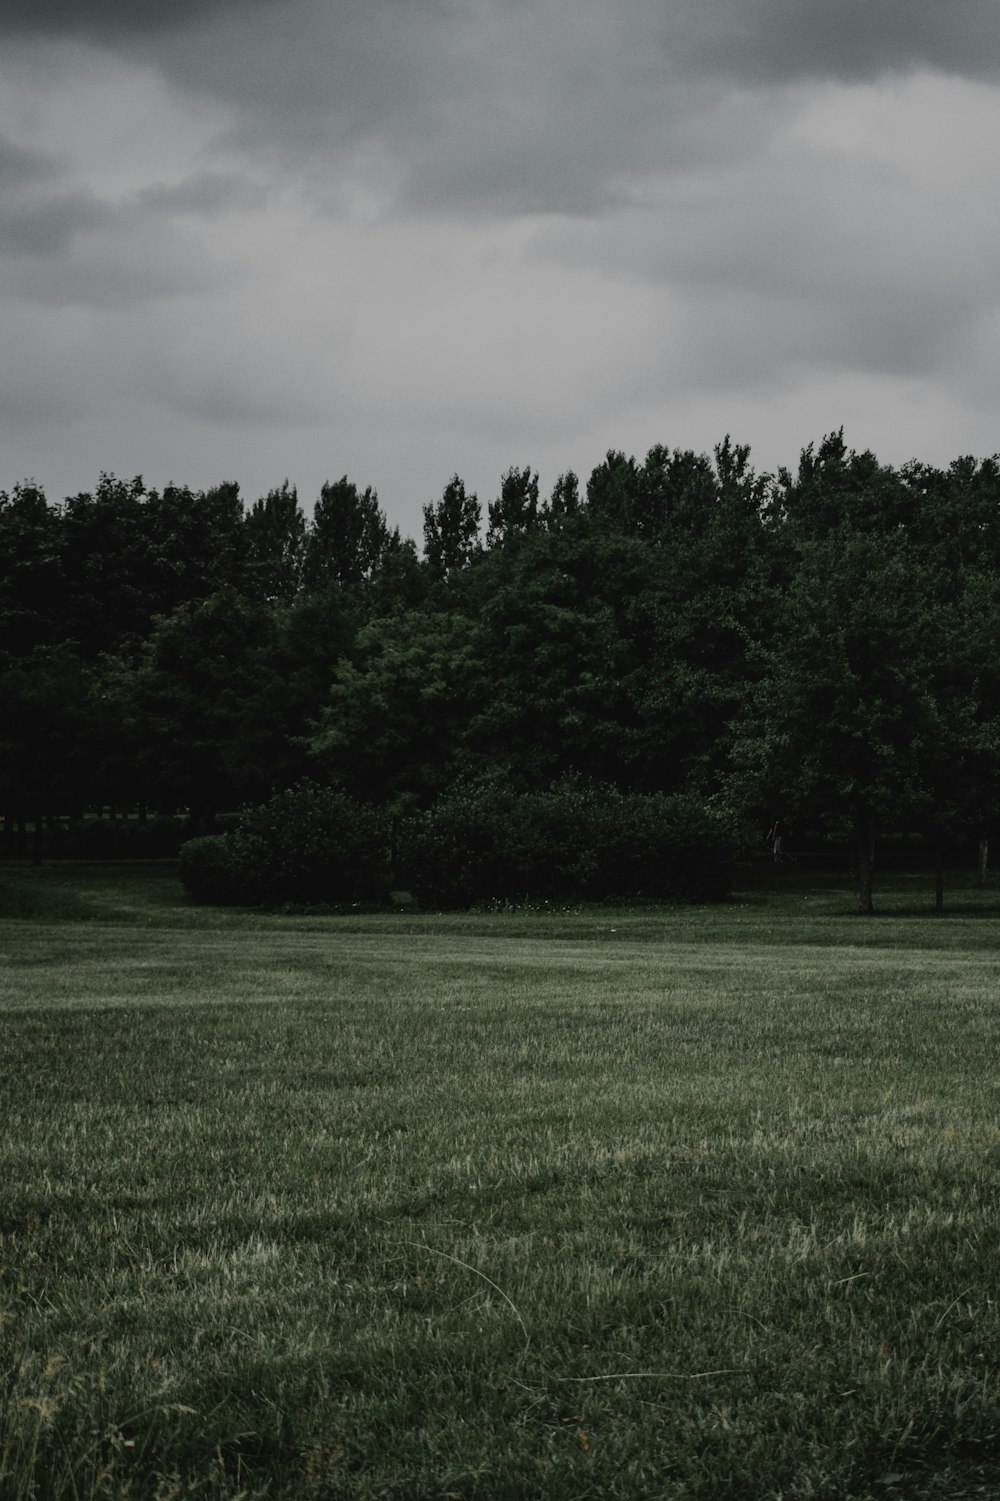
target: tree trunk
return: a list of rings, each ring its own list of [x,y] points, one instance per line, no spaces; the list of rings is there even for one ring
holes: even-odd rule
[[[989,846],[988,834],[984,830],[979,839],[978,852],[978,879],[981,886],[988,884],[989,872],[988,866]]]
[[[856,825],[855,834],[858,888],[858,915],[874,915],[872,891],[873,867],[873,850],[874,840],[870,822],[865,819]]]
[[[939,915],[943,914],[944,908],[944,839],[939,836],[936,841],[935,848],[935,913]]]

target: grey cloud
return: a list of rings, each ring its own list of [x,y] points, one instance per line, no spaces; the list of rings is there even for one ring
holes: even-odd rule
[[[0,409],[4,446],[12,456],[33,429],[52,449],[58,450],[71,420],[92,418],[101,406],[101,381],[93,378],[94,358],[85,322],[66,318],[62,309],[50,309],[0,295],[0,346],[8,356],[0,361]],[[43,467],[34,459],[23,467],[22,474]]]
[[[320,0],[273,0],[250,13],[222,6],[206,13],[194,46],[188,36],[166,37],[140,44],[143,59],[159,66],[185,86],[223,100],[241,112],[247,137],[261,141],[286,138],[298,145],[331,149],[399,127],[426,126],[442,111],[447,112],[481,76],[481,63],[469,56],[464,79],[452,76],[452,67],[462,56],[462,25],[446,24],[441,4],[419,5],[408,0]]]
[[[185,214],[209,218],[226,211],[259,209],[264,206],[268,195],[265,187],[238,173],[207,171],[175,184],[153,184],[134,193],[132,201],[138,208],[166,215]]]
[[[107,235],[96,237],[72,256],[28,263],[16,279],[16,288],[22,297],[52,308],[86,307],[111,314],[130,312],[145,304],[156,304],[176,298],[201,297],[222,291],[235,280],[235,273],[206,258],[200,248],[176,233],[166,234],[153,223],[122,226]]]
[[[28,150],[0,136],[0,190],[16,186],[21,186],[51,177],[56,171],[55,163],[40,153]]]
[[[733,167],[668,182],[663,201],[572,225],[547,225],[534,236],[533,252],[545,261],[648,288],[651,308],[658,305],[667,364],[678,369],[683,384],[699,391],[751,391],[787,382],[791,370],[867,372],[877,376],[926,379],[958,365],[988,310],[1000,307],[1000,265],[992,254],[996,216],[958,192],[930,213],[927,198],[885,163],[785,154],[745,176]]]
[[[225,340],[216,337],[184,352],[168,348],[159,351],[146,369],[140,365],[144,390],[160,400],[167,411],[222,427],[244,427],[262,423],[303,425],[329,421],[330,411],[320,398],[279,379],[269,379],[264,358],[256,359],[236,341],[228,348]]]
[[[87,192],[69,187],[62,181],[59,166],[49,158],[0,137],[0,254],[51,256],[65,249],[79,230],[96,227],[104,217],[103,207]]]
[[[74,184],[65,167],[53,159],[0,138],[0,291],[49,308],[77,306],[114,307],[191,293],[202,294],[230,284],[240,275],[231,266],[223,267],[195,226],[184,224],[185,216],[200,221],[232,208],[260,209],[266,198],[264,190],[245,176],[232,172],[202,172],[176,184],[152,185],[115,202]]]
[[[7,254],[51,257],[63,252],[79,231],[96,228],[107,220],[107,210],[86,193],[69,192],[42,203],[11,202],[0,199],[0,253]]]
[[[471,116],[464,132],[454,131],[412,148],[402,190],[403,202],[415,208],[428,205],[498,215],[518,213],[593,217],[633,203],[644,178],[689,172],[724,161],[731,165],[750,164],[767,145],[776,113],[767,100],[744,99],[738,110],[717,90],[685,81],[654,87],[642,75],[624,80],[610,73],[569,93],[547,114],[542,83],[520,113],[494,120],[484,109]]]
[[[947,283],[918,274],[893,279],[884,265],[868,275],[856,267],[827,262],[800,286],[756,288],[736,269],[728,287],[689,287],[677,323],[677,343],[682,350],[685,379],[701,391],[740,390],[751,392],[787,382],[797,371],[866,373],[893,378],[929,378],[942,373],[974,337],[986,307],[997,301],[998,291]]]
[[[739,392],[754,395],[785,389],[805,373],[866,374],[893,378],[926,377],[942,370],[971,341],[979,319],[969,307],[928,306],[914,291],[893,297],[859,285],[848,298],[763,297],[735,289],[715,297],[697,296],[688,299],[674,329],[674,351],[678,358],[677,375],[685,391],[712,394]]]
[[[46,201],[27,203],[0,199],[0,266],[4,291],[27,302],[52,309],[78,307],[113,310],[185,295],[203,296],[234,284],[240,274],[230,265],[223,265],[198,238],[149,207],[110,205],[83,193],[65,192]]]

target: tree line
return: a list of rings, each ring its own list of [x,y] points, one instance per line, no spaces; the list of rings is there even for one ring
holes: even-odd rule
[[[758,834],[777,818],[852,843],[862,910],[871,910],[871,850],[880,831],[919,831],[939,848],[987,829],[1000,780],[1000,460],[963,457],[942,468],[915,461],[896,468],[848,448],[841,430],[802,451],[796,468],[763,475],[728,437],[709,455],[656,445],[642,462],[612,450],[584,484],[567,472],[544,497],[531,467],[509,469],[485,509],[457,475],[424,507],[422,547],[389,525],[375,492],[344,478],[325,485],[308,517],[288,482],[246,507],[232,482],[203,492],[102,475],[96,489],[53,503],[30,481],[0,493],[0,801],[8,850],[19,848],[19,831],[98,809],[185,811],[193,833],[211,832],[220,814],[260,803],[307,778],[398,817],[431,807],[457,787],[490,779],[525,795],[566,781],[698,799]]]

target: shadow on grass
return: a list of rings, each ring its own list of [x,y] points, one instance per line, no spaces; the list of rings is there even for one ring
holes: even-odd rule
[[[134,921],[155,912],[184,907],[184,900],[177,877],[177,861],[109,862],[50,862],[37,866],[18,861],[0,862],[0,919],[47,921]]]
[[[49,862],[39,868],[19,861],[0,862],[0,919],[44,924],[107,923],[128,926],[242,930],[248,927],[388,935],[430,934],[440,936],[660,942],[666,941],[725,942],[735,939],[768,943],[859,941],[866,932],[874,942],[926,946],[935,930],[957,932],[957,925],[980,927],[1000,918],[1000,885],[980,885],[975,870],[949,870],[946,874],[944,912],[936,912],[932,869],[877,870],[871,923],[857,912],[857,895],[846,861],[820,864],[804,858],[778,867],[763,860],[747,862],[736,869],[733,892],[722,903],[669,906],[659,902],[584,904],[533,904],[502,911],[439,912],[404,909],[341,909],[303,908],[276,914],[241,908],[193,907],[186,901],[178,879],[176,862]],[[890,921],[901,923],[890,940]]]
[[[811,866],[805,858],[800,862],[775,866],[759,863],[742,867],[737,874],[737,889],[730,902],[802,916],[805,910],[815,917],[866,917],[858,911],[857,890],[849,869]],[[950,918],[996,920],[1000,915],[1000,888],[989,882],[981,884],[976,871],[950,870],[945,873],[943,912],[935,906],[935,875],[933,869],[888,869],[876,870],[873,890],[874,918],[929,919],[940,922]]]

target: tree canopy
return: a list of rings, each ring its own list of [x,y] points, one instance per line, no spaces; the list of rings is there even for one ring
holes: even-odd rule
[[[541,790],[568,776],[643,795],[694,796],[723,804],[760,833],[779,815],[799,828],[854,842],[861,871],[861,906],[871,905],[865,865],[875,833],[911,831],[939,843],[985,830],[997,802],[1000,764],[1000,458],[958,457],[949,466],[885,465],[834,430],[773,475],[755,472],[748,447],[724,437],[711,456],[656,444],[642,460],[611,449],[582,488],[574,472],[561,474],[546,497],[531,466],[508,468],[485,512],[457,473],[423,506],[423,552],[390,525],[374,490],[344,476],[324,485],[310,510],[288,481],[246,506],[232,481],[202,492],[102,474],[95,488],[53,504],[30,479],[0,494],[0,667],[7,711],[0,747],[1,810],[10,822],[109,804],[185,809],[200,823],[312,777],[377,807],[428,807],[468,778],[501,777],[516,795]]]

